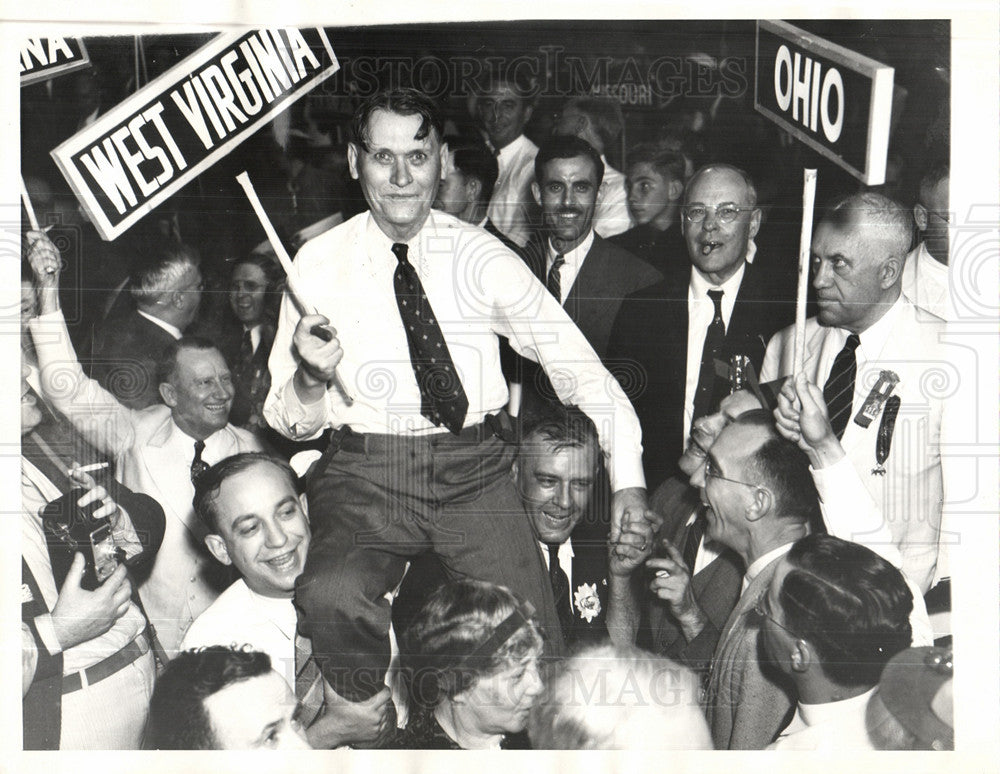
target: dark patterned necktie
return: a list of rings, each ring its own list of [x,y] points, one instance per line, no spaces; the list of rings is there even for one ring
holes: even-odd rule
[[[547,274],[546,287],[559,303],[562,304],[561,293],[561,279],[560,272],[561,268],[565,263],[565,257],[561,253],[555,256],[552,266]]]
[[[456,435],[461,432],[468,409],[469,402],[456,370],[447,345],[425,292],[414,268],[408,260],[408,245],[394,242],[391,249],[398,261],[393,280],[397,304],[407,337],[412,365],[421,397],[421,414],[437,426],[443,426]]]
[[[683,560],[687,567],[691,576],[695,574],[695,565],[699,548],[706,530],[707,523],[704,513],[705,509],[703,505],[697,509],[695,520],[690,526],[687,532],[682,554]]]
[[[302,707],[300,719],[305,727],[309,727],[322,712],[325,699],[322,673],[319,665],[313,656],[311,641],[296,633],[295,640],[295,694]]]
[[[546,543],[546,547],[549,557],[549,577],[552,588],[558,615],[564,636],[569,635],[569,626],[572,621],[572,611],[569,594],[570,590],[568,577],[561,567],[558,555],[560,544],[552,543]]]
[[[245,368],[246,365],[250,363],[254,353],[252,341],[252,331],[248,329],[244,331],[239,352],[239,361],[241,368]]]
[[[858,334],[850,334],[843,348],[836,357],[823,391],[831,426],[839,440],[842,438],[852,411],[857,368],[856,355],[855,351],[860,343]]]
[[[202,460],[202,454],[205,448],[205,444],[204,440],[196,440],[194,446],[194,455],[190,469],[191,480],[193,484],[197,483],[198,478],[202,475],[209,469],[210,465]]]
[[[694,403],[692,421],[713,411],[715,407],[713,405],[715,381],[715,360],[721,352],[725,343],[726,330],[722,315],[721,300],[723,296],[723,290],[708,290],[708,295],[714,303],[714,315],[710,324],[707,328]]]

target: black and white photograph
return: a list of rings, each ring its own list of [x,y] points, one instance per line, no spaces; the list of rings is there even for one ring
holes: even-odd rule
[[[14,593],[3,593],[3,747],[10,770],[291,770],[316,764],[366,772],[385,761],[408,770],[529,767],[721,766],[774,767],[989,771],[1000,755],[998,381],[1000,167],[997,9],[979,1],[957,6],[730,4],[717,8],[511,4],[510,9],[293,6],[111,8],[65,9],[47,1],[0,20],[10,66],[0,76],[7,143],[2,166],[6,400],[21,402],[5,423],[5,589],[20,588],[20,638],[14,632]],[[203,750],[282,751],[281,757],[201,756]]]

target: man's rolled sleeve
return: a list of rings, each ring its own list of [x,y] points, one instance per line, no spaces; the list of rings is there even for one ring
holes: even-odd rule
[[[55,655],[61,652],[63,648],[56,634],[53,620],[51,614],[47,613],[37,616],[33,620],[34,626],[42,645],[45,647],[49,655]]]
[[[294,375],[269,395],[263,411],[264,418],[271,427],[292,440],[308,440],[318,437],[326,427],[328,402],[326,394],[319,400],[309,404],[302,403],[294,387]]]

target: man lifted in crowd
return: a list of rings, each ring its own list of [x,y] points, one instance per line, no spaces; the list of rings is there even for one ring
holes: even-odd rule
[[[141,257],[131,277],[129,291],[135,303],[135,310],[110,317],[96,329],[91,375],[126,407],[139,410],[161,402],[156,370],[157,363],[168,346],[182,337],[197,315],[202,289],[202,278],[199,268],[199,259],[194,249],[181,243],[165,242]]]
[[[760,368],[766,339],[794,316],[794,272],[784,278],[765,264],[768,257],[757,256],[754,241],[761,219],[755,186],[745,171],[719,163],[700,168],[687,183],[681,220],[689,261],[672,263],[663,282],[634,294],[623,306],[612,334],[607,356],[626,377],[639,368],[645,379],[621,379],[641,421],[645,443],[644,467],[648,485],[653,489],[673,473],[694,419],[714,412],[730,387],[730,381],[716,372],[716,360],[728,364],[734,355],[744,355],[755,368]]]
[[[594,229],[601,237],[608,238],[629,230],[633,225],[627,201],[626,177],[607,162],[606,153],[619,139],[623,131],[624,121],[620,105],[616,99],[595,97],[574,97],[564,102],[553,129],[555,135],[572,135],[584,140],[596,150],[601,163],[599,176],[601,180],[593,222]]]
[[[488,210],[489,218],[501,232],[519,246],[526,245],[531,232],[530,211],[530,187],[534,173],[533,163],[538,147],[522,133],[534,110],[528,84],[501,76],[493,79],[485,91],[476,98],[475,111],[496,156],[498,175]]]
[[[674,264],[687,262],[687,251],[679,216],[684,188],[686,159],[679,153],[650,144],[643,144],[630,149],[628,156],[628,173],[626,181],[629,211],[636,225],[629,230],[615,236],[610,241],[643,259],[665,274]]]
[[[140,410],[129,409],[82,371],[70,343],[58,301],[59,255],[54,245],[46,240],[46,249],[32,252],[32,267],[38,292],[40,314],[29,323],[35,344],[45,397],[70,420],[76,430],[102,453],[114,458],[120,482],[159,501],[166,515],[165,535],[151,572],[138,586],[143,605],[163,649],[168,656],[175,651],[188,626],[218,595],[228,582],[223,572],[200,545],[203,531],[191,508],[195,477],[211,464],[238,452],[259,450],[259,443],[250,433],[227,424],[234,393],[230,373],[220,352],[208,341],[189,336],[169,344],[157,365],[156,380],[163,403]]]
[[[295,649],[312,647],[297,634],[296,612],[292,601],[295,583],[304,566],[311,536],[304,497],[298,494],[294,471],[283,461],[257,452],[231,456],[208,469],[197,481],[193,507],[207,529],[205,544],[218,562],[235,568],[241,576],[192,623],[181,644],[181,649],[233,643],[246,644],[269,655],[272,667],[294,688],[296,684]],[[384,718],[383,706],[390,696],[387,688],[366,702],[352,705],[327,690],[321,695],[327,707],[319,717],[304,719],[312,748],[330,748],[378,737]]]
[[[519,259],[488,234],[429,208],[445,167],[440,118],[434,105],[418,91],[400,90],[374,94],[356,112],[349,152],[350,173],[358,179],[371,209],[306,244],[296,258],[303,286],[311,289],[322,314],[301,315],[286,297],[270,364],[274,382],[264,413],[270,424],[291,438],[311,438],[331,426],[335,429],[329,450],[312,471],[307,490],[314,532],[305,570],[296,586],[300,632],[310,637],[333,689],[351,701],[363,701],[380,690],[389,658],[389,604],[382,596],[400,581],[407,557],[430,547],[442,558],[450,576],[471,576],[505,585],[534,605],[547,632],[554,633],[559,624],[544,565],[509,473],[514,449],[504,438],[510,423],[501,410],[509,397],[500,371],[496,335],[506,335],[517,353],[538,359],[548,371],[563,367],[576,378],[559,382],[559,397],[598,418],[602,446],[608,454],[613,494],[611,540],[618,543],[623,527],[647,516],[638,423],[626,399],[607,390],[609,376],[580,332]],[[338,328],[330,341],[313,333],[314,326],[332,323]],[[549,648],[560,651],[559,638],[552,636]]]
[[[904,573],[925,593],[932,586],[939,559],[940,529],[944,491],[940,447],[944,401],[941,390],[928,390],[925,376],[951,360],[942,339],[945,322],[913,305],[901,292],[901,277],[912,234],[912,217],[901,205],[876,193],[859,193],[841,200],[820,221],[812,238],[813,285],[817,291],[818,316],[806,321],[804,376],[822,389],[833,430],[871,497],[885,515],[895,544],[902,552]],[[768,346],[760,378],[769,381],[792,373],[794,329],[788,328],[775,335]]]

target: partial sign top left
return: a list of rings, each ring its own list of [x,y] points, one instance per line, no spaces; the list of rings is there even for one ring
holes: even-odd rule
[[[339,69],[339,64],[323,29],[280,28],[221,34],[54,149],[51,154],[105,241],[115,239],[162,202]]]

